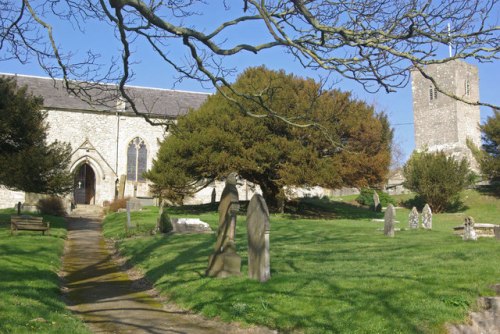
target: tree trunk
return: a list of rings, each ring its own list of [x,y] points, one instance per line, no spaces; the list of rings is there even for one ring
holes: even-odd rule
[[[284,207],[285,201],[284,192],[282,188],[273,183],[262,182],[258,183],[262,190],[263,196],[270,211],[275,212],[284,213]]]

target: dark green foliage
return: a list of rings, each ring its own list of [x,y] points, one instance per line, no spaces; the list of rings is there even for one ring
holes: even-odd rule
[[[388,194],[380,190],[371,189],[367,188],[363,188],[360,192],[359,196],[354,200],[361,205],[367,206],[373,209],[374,204],[373,199],[373,195],[376,190],[379,197],[381,206],[385,207],[389,204],[391,204],[396,205],[396,201]]]
[[[57,142],[47,144],[47,126],[45,122],[46,114],[41,110],[43,103],[42,98],[29,95],[26,87],[18,88],[13,80],[0,78],[0,183],[8,188],[35,193],[62,194],[69,192],[72,187],[73,180],[68,168],[70,162],[71,148],[69,144]]]
[[[182,202],[183,198],[204,187],[215,179],[222,179],[235,170],[243,178],[260,186],[269,208],[279,208],[284,198],[284,186],[322,186],[332,188],[343,186],[359,186],[378,185],[384,181],[390,161],[390,150],[392,131],[385,115],[377,115],[372,107],[363,102],[354,100],[349,93],[344,93],[337,90],[321,91],[321,85],[313,81],[260,67],[246,70],[233,86],[241,92],[261,92],[263,100],[277,113],[300,124],[320,124],[308,127],[293,126],[279,119],[267,116],[270,110],[264,110],[258,105],[240,96],[236,96],[226,91],[239,105],[227,99],[220,93],[211,96],[201,108],[179,119],[178,123],[172,134],[165,139],[151,169],[145,176],[154,183],[153,189],[164,198],[174,202]],[[261,117],[252,117],[245,115],[241,108]]]
[[[486,175],[490,181],[491,181],[495,184],[497,192],[500,192],[500,111],[495,109],[494,116],[488,117],[487,122],[480,127],[482,132],[483,146],[484,153],[485,153],[480,161],[481,172]]]
[[[37,204],[37,207],[39,211],[43,214],[45,214],[57,216],[66,216],[66,211],[64,205],[64,204],[61,198],[55,196],[51,196],[49,197],[40,199]]]
[[[172,231],[173,229],[172,223],[170,218],[166,210],[164,210],[161,214],[159,220],[159,231],[162,233],[168,233]]]
[[[459,161],[447,155],[443,152],[430,153],[425,151],[423,152],[414,152],[403,168],[403,172],[405,179],[404,186],[408,189],[418,194],[422,201],[429,204],[433,212],[440,212],[458,207],[460,202],[460,192],[469,186],[473,184],[475,175],[469,169],[469,165],[466,159]]]

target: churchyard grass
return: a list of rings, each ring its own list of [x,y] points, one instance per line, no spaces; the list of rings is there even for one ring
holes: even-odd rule
[[[477,297],[484,295],[493,295],[492,285],[500,282],[500,242],[492,238],[482,238],[475,242],[465,242],[453,233],[452,227],[462,224],[465,216],[472,215],[478,223],[500,223],[500,200],[494,197],[484,196],[474,191],[465,191],[465,203],[468,208],[462,212],[434,215],[433,230],[409,230],[408,225],[408,209],[396,209],[397,229],[394,238],[385,237],[382,230],[384,222],[373,222],[372,218],[382,218],[384,214],[357,207],[343,201],[309,200],[300,208],[307,216],[296,214],[271,215],[271,279],[263,284],[247,279],[247,240],[244,215],[238,216],[236,242],[242,260],[242,276],[222,279],[206,278],[204,274],[215,240],[215,235],[199,234],[139,236],[121,239],[125,214],[109,215],[104,224],[105,235],[119,239],[117,244],[122,254],[134,265],[140,268],[160,292],[168,296],[179,305],[211,317],[248,324],[259,324],[287,332],[296,330],[308,333],[445,333],[444,323],[465,321],[469,311],[475,309]],[[193,211],[193,207],[170,208],[171,217],[198,217],[216,229],[218,217],[214,209]],[[151,221],[147,223],[153,228],[158,208],[148,208],[137,215],[142,215]]]
[[[66,235],[66,225],[62,217],[44,216],[44,220],[50,221],[50,235],[42,236],[42,232],[19,231],[18,235],[10,236],[10,215],[15,214],[15,210],[0,210],[0,333],[90,333],[86,328],[83,323],[70,313],[61,297],[58,272],[61,266],[61,258],[64,247],[64,239]]]

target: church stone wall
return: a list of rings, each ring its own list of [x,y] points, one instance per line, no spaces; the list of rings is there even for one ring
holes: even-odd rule
[[[15,205],[19,202],[20,202],[24,203],[25,199],[25,194],[24,192],[14,191],[9,190],[2,186],[0,186],[0,209],[11,208],[15,208]]]
[[[96,193],[95,204],[102,205],[104,201],[113,201],[115,194],[115,183],[120,175],[126,175],[127,165],[127,149],[130,141],[136,137],[143,138],[147,148],[147,168],[151,169],[152,161],[159,149],[158,140],[164,137],[164,126],[152,126],[142,118],[128,114],[117,114],[106,112],[49,110],[47,118],[49,125],[48,142],[55,140],[69,142],[72,147],[73,153],[71,165],[73,172],[87,160],[96,173]],[[136,196],[143,197],[150,196],[148,184],[141,182],[137,184]],[[134,196],[134,182],[127,181],[125,189],[125,196]]]

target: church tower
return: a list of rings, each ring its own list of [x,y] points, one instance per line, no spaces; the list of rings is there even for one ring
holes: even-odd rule
[[[469,161],[472,169],[477,170],[477,164],[466,144],[468,137],[479,148],[481,144],[481,136],[479,128],[480,118],[480,111],[479,106],[473,106],[449,97],[437,91],[431,81],[423,77],[419,70],[412,70],[412,87],[415,142],[416,150],[443,151],[459,159],[466,157]],[[458,60],[440,64],[436,64],[426,67],[426,71],[436,82],[439,87],[446,92],[450,92],[465,100],[474,101],[479,101],[479,81],[478,70],[476,66]]]

